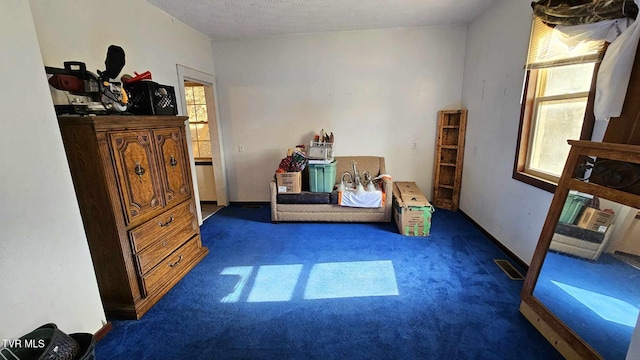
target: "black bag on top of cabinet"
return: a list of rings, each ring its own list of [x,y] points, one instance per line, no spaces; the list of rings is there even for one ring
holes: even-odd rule
[[[130,83],[125,83],[124,87],[128,94],[130,103],[128,111],[136,115],[177,115],[177,110],[176,97],[174,87],[160,84],[150,80],[142,80]]]

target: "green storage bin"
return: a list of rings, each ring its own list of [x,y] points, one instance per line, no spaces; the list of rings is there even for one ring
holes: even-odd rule
[[[308,164],[309,176],[309,190],[312,192],[323,192],[327,193],[332,192],[335,185],[336,179],[336,165],[337,161],[334,161],[328,164]]]
[[[578,216],[582,210],[585,204],[589,199],[589,198],[584,197],[577,194],[569,193],[566,201],[560,216],[559,221],[560,222],[568,224],[574,224]]]

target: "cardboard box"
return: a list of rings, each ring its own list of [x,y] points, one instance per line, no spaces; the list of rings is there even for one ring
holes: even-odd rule
[[[602,211],[589,207],[585,207],[581,216],[577,224],[581,228],[587,229],[604,233],[612,222],[614,217],[614,214]]]
[[[431,225],[431,215],[435,210],[414,182],[394,182],[393,191],[393,207],[394,219],[400,233],[407,236],[429,236]]]
[[[276,173],[276,182],[278,193],[284,193],[297,194],[301,193],[302,189],[302,179],[301,172],[287,172],[283,173]]]

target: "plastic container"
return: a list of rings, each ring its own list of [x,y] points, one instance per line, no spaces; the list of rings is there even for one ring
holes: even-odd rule
[[[583,209],[585,204],[588,200],[590,199],[577,194],[569,193],[566,201],[560,216],[559,221],[560,222],[568,224],[575,224],[577,218]]]
[[[311,141],[307,156],[310,159],[328,160],[333,161],[333,143],[323,142],[317,142]]]
[[[332,192],[335,185],[336,179],[336,161],[326,164],[308,164],[309,176],[309,187],[311,192],[325,192],[327,193]]]

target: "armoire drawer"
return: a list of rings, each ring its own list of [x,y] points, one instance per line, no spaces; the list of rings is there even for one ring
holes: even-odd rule
[[[202,249],[201,244],[201,240],[199,236],[195,236],[160,263],[148,273],[142,277],[143,294],[150,294],[156,289],[161,287],[167,283],[174,282],[181,278],[185,273],[189,271],[192,266],[193,259],[197,257]]]
[[[195,204],[191,201],[186,201],[137,227],[130,231],[129,234],[133,250],[136,254],[147,247],[179,232],[183,233],[187,231],[185,228],[191,229],[194,221],[197,227]]]
[[[197,235],[197,228],[192,221],[188,221],[183,224],[176,224],[177,231],[173,231],[168,236],[164,236],[156,241],[151,245],[147,247],[136,255],[136,259],[139,274],[142,275],[146,273],[150,270],[194,235]]]

